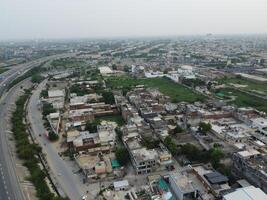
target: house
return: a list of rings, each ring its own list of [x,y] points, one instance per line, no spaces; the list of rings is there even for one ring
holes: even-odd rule
[[[124,180],[120,181],[117,181],[113,183],[114,189],[115,191],[128,190],[130,187],[128,180]]]

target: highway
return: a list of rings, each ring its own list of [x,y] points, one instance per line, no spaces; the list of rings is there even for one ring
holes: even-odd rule
[[[76,54],[72,53],[64,53],[66,54],[61,54],[49,56],[37,59],[27,63],[21,64],[14,66],[9,70],[1,74],[0,75],[0,97],[3,94],[9,83],[11,83],[13,80],[27,72],[29,70],[39,65],[44,62],[55,59],[61,58],[74,56]]]
[[[31,69],[46,61],[59,58],[74,56],[76,54],[70,53],[65,53],[67,54],[62,54],[45,57],[32,61],[28,63],[18,65],[13,67],[9,70],[1,74],[0,75],[0,156],[0,200],[21,200],[25,199],[21,191],[21,187],[16,175],[15,168],[15,164],[12,157],[10,148],[7,141],[8,122],[7,115],[9,109],[11,109],[14,104],[20,88],[21,82],[6,93],[4,92],[7,90],[8,86],[11,82]]]
[[[10,90],[10,92],[3,96],[1,100],[0,107],[0,164],[0,200],[17,200],[24,199],[24,196],[21,190],[19,181],[16,175],[15,167],[15,163],[13,161],[13,153],[10,148],[8,144],[8,132],[11,126],[9,122],[10,111],[12,107],[13,107],[20,89],[20,86],[23,85],[23,81],[15,87]]]

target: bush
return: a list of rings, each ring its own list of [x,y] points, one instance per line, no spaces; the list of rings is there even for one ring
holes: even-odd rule
[[[129,160],[129,155],[128,150],[124,147],[120,147],[122,148],[117,148],[115,154],[116,158],[120,164],[120,165],[124,166],[128,163],[130,159]]]

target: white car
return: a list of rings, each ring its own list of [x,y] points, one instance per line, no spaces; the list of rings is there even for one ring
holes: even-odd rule
[[[83,195],[85,196],[82,196],[82,200],[87,200],[87,195]]]

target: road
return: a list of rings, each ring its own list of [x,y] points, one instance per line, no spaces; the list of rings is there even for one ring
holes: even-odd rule
[[[30,99],[28,107],[28,119],[31,125],[32,130],[35,135],[35,138],[42,147],[43,151],[46,155],[47,162],[53,175],[55,176],[58,183],[61,188],[71,200],[75,200],[80,199],[82,195],[84,195],[85,190],[85,186],[82,185],[82,179],[80,175],[73,173],[73,169],[68,162],[64,160],[58,155],[58,151],[53,143],[49,142],[47,138],[44,135],[45,129],[43,123],[42,116],[39,109],[38,110],[38,105],[40,93],[46,82],[42,82],[37,89],[33,91],[33,94]],[[38,135],[41,134],[41,136]]]
[[[8,119],[10,111],[14,105],[20,89],[20,86],[24,84],[25,80],[10,90],[7,94],[2,97],[0,104],[0,161],[0,200],[23,200],[24,198],[20,185],[19,181],[16,175],[15,164],[13,160],[13,156],[14,157],[13,153],[8,145],[8,132],[11,126]]]
[[[65,57],[74,56],[74,53],[65,53],[67,54],[62,54],[45,57],[26,63],[14,66],[9,70],[1,74],[0,75],[0,136],[0,195],[0,200],[21,200],[25,199],[21,191],[21,187],[16,175],[15,166],[10,148],[8,145],[7,138],[8,125],[7,118],[8,109],[12,108],[15,102],[15,98],[16,98],[19,91],[20,87],[23,82],[20,83],[16,86],[6,93],[5,92],[7,89],[9,84],[14,80],[25,73],[32,68],[37,66],[42,63],[52,59],[62,58]]]
[[[1,74],[0,75],[0,96],[3,94],[9,83],[11,83],[13,80],[27,72],[29,70],[36,66],[40,65],[40,64],[49,60],[57,59],[59,58],[70,57],[76,55],[73,53],[64,53],[66,54],[61,54],[44,57],[27,63],[21,64],[14,66],[9,70]]]

